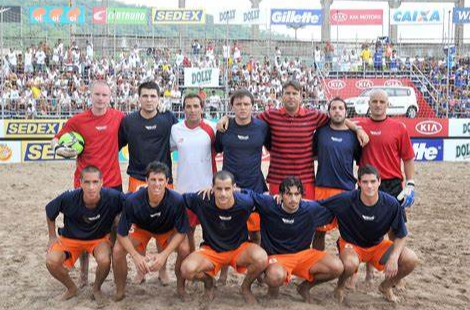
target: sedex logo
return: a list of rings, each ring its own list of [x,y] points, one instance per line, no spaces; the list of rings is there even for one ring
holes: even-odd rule
[[[443,139],[433,140],[417,139],[413,139],[413,148],[415,155],[415,161],[443,161]]]
[[[337,80],[332,80],[328,82],[328,88],[335,90],[340,90],[346,87],[346,83],[342,80],[335,79]]]
[[[425,135],[435,135],[441,132],[443,128],[441,124],[439,122],[428,120],[424,121],[423,121],[416,124],[415,128],[418,133]]]
[[[374,84],[371,80],[363,79],[358,81],[355,84],[357,88],[362,89],[366,89],[371,87],[375,85]]]

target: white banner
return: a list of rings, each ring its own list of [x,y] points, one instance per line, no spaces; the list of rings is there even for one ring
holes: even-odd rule
[[[470,161],[470,139],[461,139],[457,140],[451,139],[445,139],[444,142],[444,161]]]
[[[219,87],[219,81],[220,69],[214,68],[184,68],[184,87]]]
[[[470,119],[449,119],[449,137],[470,137]]]
[[[0,164],[19,163],[21,162],[21,142],[19,141],[0,141]]]
[[[390,25],[420,25],[439,24],[443,24],[443,13],[441,9],[390,9]]]
[[[267,14],[265,10],[255,9],[231,9],[219,11],[214,14],[214,24],[219,24],[242,25],[265,25],[267,21]]]
[[[4,138],[5,137],[4,122],[3,120],[0,120],[0,138]]]

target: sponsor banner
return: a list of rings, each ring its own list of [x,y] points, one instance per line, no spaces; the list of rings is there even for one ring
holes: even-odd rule
[[[419,25],[438,24],[442,24],[443,21],[442,10],[438,9],[390,9],[390,25]]]
[[[65,160],[63,157],[56,155],[54,151],[51,147],[50,141],[21,141],[22,147],[21,146],[22,151],[22,162],[44,161]]]
[[[21,7],[19,6],[0,6],[0,23],[21,23]]]
[[[152,8],[152,23],[155,24],[205,24],[205,9],[162,9]]]
[[[362,93],[364,90],[369,88],[373,86],[407,86],[412,82],[408,79],[386,79],[382,78],[358,79],[325,79],[325,85],[328,89],[331,94],[335,96],[339,96],[343,98],[348,98],[355,97]]]
[[[470,139],[446,139],[444,142],[444,161],[470,161]]]
[[[459,24],[466,23],[470,23],[470,8],[457,7],[459,8],[453,8],[453,23]]]
[[[470,119],[449,119],[449,137],[470,137]]]
[[[85,7],[83,6],[76,7],[60,6],[31,6],[30,9],[30,22],[33,24],[83,24],[85,21]]]
[[[358,9],[340,9],[336,10],[330,10],[330,19],[331,25],[378,25],[383,26],[383,10],[379,9],[362,10]]]
[[[0,141],[0,164],[19,163],[21,162],[21,142],[19,141]]]
[[[140,24],[144,25],[148,23],[147,10],[148,9],[142,8],[111,7],[108,8],[104,7],[94,7],[93,9],[92,22],[95,24]]]
[[[412,143],[415,156],[415,161],[443,161],[444,155],[443,139],[412,139]]]
[[[270,17],[270,21],[271,25],[303,25],[307,26],[322,25],[322,10],[294,9],[271,9]]]
[[[427,119],[417,118],[413,119],[405,118],[396,118],[396,120],[402,122],[408,130],[410,137],[425,138],[433,138],[437,137],[444,138],[449,136],[449,119],[445,119],[431,118]]]
[[[198,68],[184,68],[184,87],[219,87],[219,81],[220,69],[214,68],[208,68],[204,69]]]
[[[214,17],[214,24],[220,24],[243,25],[262,25],[266,24],[267,20],[266,11],[258,9],[248,9],[244,10],[233,9],[227,10],[220,11],[214,14],[213,19]]]
[[[5,136],[4,124],[4,120],[0,119],[0,138],[4,138]]]
[[[66,121],[67,120],[4,120],[3,123],[4,134],[3,137],[6,138],[51,138],[57,133],[58,133]]]

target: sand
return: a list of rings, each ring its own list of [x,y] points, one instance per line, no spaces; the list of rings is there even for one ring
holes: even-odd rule
[[[417,252],[422,264],[406,280],[407,291],[399,294],[401,301],[397,307],[384,300],[376,288],[383,275],[377,274],[373,287],[369,288],[361,281],[356,292],[349,292],[343,307],[338,306],[332,298],[333,282],[320,285],[312,290],[316,305],[308,305],[302,302],[295,290],[298,280],[281,289],[280,300],[271,300],[264,297],[267,288],[255,285],[253,290],[261,303],[255,309],[271,308],[280,309],[335,309],[339,308],[358,309],[470,309],[470,239],[466,235],[470,229],[470,201],[468,197],[470,178],[469,172],[470,164],[462,163],[426,163],[417,165],[418,172],[415,179],[417,184],[418,199],[408,215],[410,235],[408,239],[408,246]],[[45,267],[45,256],[48,237],[44,208],[47,202],[71,187],[74,162],[44,162],[31,164],[0,165],[0,187],[2,191],[0,198],[0,263],[1,280],[0,285],[0,309],[97,309],[96,303],[91,300],[91,285],[81,289],[78,297],[63,302],[56,299],[64,291],[62,285],[51,277]],[[104,294],[110,299],[104,309],[137,309],[142,310],[165,309],[201,309],[201,296],[203,289],[202,284],[191,284],[188,288],[192,301],[183,304],[174,296],[175,282],[173,270],[175,256],[171,255],[169,266],[172,283],[166,287],[162,286],[155,275],[151,275],[143,285],[128,284],[127,299],[118,303],[111,301],[115,289],[111,272],[103,286]],[[217,288],[215,300],[208,309],[232,309],[244,307],[243,298],[237,293],[242,277],[231,272],[227,286]],[[334,233],[327,237],[328,250],[335,253],[334,242],[338,235]],[[95,263],[91,258],[90,282],[94,277]],[[73,280],[78,278],[78,270],[71,270]],[[136,273],[131,263],[130,278]],[[197,235],[200,239],[200,230]]]

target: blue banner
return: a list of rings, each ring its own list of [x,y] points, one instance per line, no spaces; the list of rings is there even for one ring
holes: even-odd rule
[[[443,143],[443,139],[412,139],[412,143],[415,156],[415,161],[443,161],[444,153]]]
[[[322,25],[322,10],[291,9],[271,9],[270,19],[271,25],[298,25],[303,26]]]
[[[461,8],[454,8],[453,11],[453,23],[458,24],[466,23],[470,23],[470,8],[465,8],[459,7]]]
[[[85,7],[83,6],[76,7],[60,6],[31,6],[30,11],[29,17],[32,24],[62,24],[60,25],[69,24],[83,24],[85,21]]]

